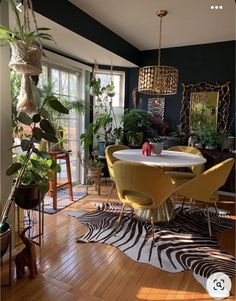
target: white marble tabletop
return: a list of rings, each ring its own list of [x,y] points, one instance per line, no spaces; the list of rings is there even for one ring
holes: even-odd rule
[[[113,156],[121,160],[129,161],[134,162],[141,163],[149,165],[153,165],[163,167],[188,167],[196,165],[203,164],[207,161],[204,157],[182,152],[172,151],[163,150],[160,155],[156,155],[146,156],[142,155],[142,150],[140,149],[126,149],[128,150],[123,150],[117,151],[113,153]]]

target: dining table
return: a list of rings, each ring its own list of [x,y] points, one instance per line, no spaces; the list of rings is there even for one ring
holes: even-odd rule
[[[174,151],[162,150],[161,154],[155,155],[153,154],[149,156],[143,155],[141,149],[127,149],[114,152],[113,155],[116,158],[120,160],[133,162],[140,163],[161,168],[165,168],[166,167],[170,168],[183,167],[189,167],[197,165],[206,163],[206,159],[204,157],[196,155],[183,152]],[[159,207],[155,209],[154,218],[154,222],[170,222],[174,217],[174,207],[171,202],[170,197],[164,202]],[[146,210],[140,209],[135,210],[135,215],[140,218],[144,220],[150,221],[151,215],[150,209]],[[152,180],[155,181],[155,179]]]

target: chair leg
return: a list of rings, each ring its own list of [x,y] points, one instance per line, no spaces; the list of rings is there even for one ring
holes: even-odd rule
[[[124,204],[123,204],[120,215],[118,219],[115,224],[115,232],[114,236],[116,236],[117,231],[121,221],[124,211],[126,205]]]
[[[113,182],[108,196],[107,201],[110,199],[112,192],[115,187],[115,182]]]
[[[182,211],[186,200],[186,198],[184,197],[181,208],[181,212]]]
[[[152,233],[152,238],[153,238],[152,242],[152,246],[155,247],[155,235],[153,234],[155,234],[154,230],[155,232],[154,223],[153,215],[153,211],[151,208],[151,219]]]
[[[191,208],[191,214],[193,210],[193,204],[195,204],[195,199],[194,201],[191,197],[189,200]]]
[[[86,194],[88,194],[88,177],[86,180]]]
[[[218,223],[220,223],[219,214],[219,213],[216,202],[214,204],[216,212],[217,219]]]
[[[210,238],[212,236],[211,227],[210,216],[209,212],[209,208],[208,204],[206,204],[207,212],[208,227],[209,233]]]
[[[131,219],[132,221],[135,214],[135,212],[133,208],[131,208]]]

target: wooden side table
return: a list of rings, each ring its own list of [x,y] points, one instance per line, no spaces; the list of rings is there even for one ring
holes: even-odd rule
[[[58,189],[63,187],[67,187],[69,191],[69,196],[72,203],[73,201],[73,197],[72,182],[71,173],[70,162],[69,153],[72,151],[51,151],[49,153],[52,159],[56,161],[60,159],[61,160],[65,160],[66,162],[67,182],[59,184],[57,182],[57,174],[54,170],[53,173],[53,177],[51,181],[50,180],[50,185],[49,196],[50,194],[53,198],[53,209],[56,210],[57,208],[57,191]]]

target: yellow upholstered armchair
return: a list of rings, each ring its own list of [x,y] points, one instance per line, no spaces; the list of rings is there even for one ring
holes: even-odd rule
[[[171,178],[173,184],[177,187],[192,179],[200,174],[204,171],[204,164],[198,164],[200,165],[192,166],[190,169],[189,167],[189,171],[181,171],[171,170],[170,168],[166,169],[165,170]],[[200,156],[202,156],[202,153],[198,149],[194,147],[184,146],[177,146],[167,149],[171,151],[184,152]]]
[[[154,209],[160,207],[171,195],[174,189],[174,185],[172,183],[170,178],[164,171],[157,167],[149,166],[144,164],[124,161],[119,161],[114,164],[114,174],[117,188],[117,192],[120,200],[123,204],[121,212],[118,220],[116,226],[116,232],[118,228],[124,211],[125,206],[129,206],[133,209],[151,210],[151,221],[153,237],[153,245],[154,243]]]
[[[115,187],[115,180],[114,175],[113,166],[116,161],[118,161],[118,159],[113,156],[113,153],[117,151],[122,150],[128,149],[128,147],[123,145],[109,145],[111,146],[107,146],[105,150],[105,155],[109,172],[110,176],[110,179],[113,181],[110,192],[109,193],[107,201],[109,200],[112,192]]]
[[[215,205],[216,212],[218,216],[218,213],[216,203],[218,199],[217,191],[220,187],[224,185],[232,168],[234,163],[234,159],[230,158],[212,167],[191,180],[180,186],[175,190],[175,194],[176,193],[187,198],[191,198],[198,201],[205,203],[207,208],[207,212],[209,235],[212,235],[211,231],[211,227],[209,211],[209,202]]]

